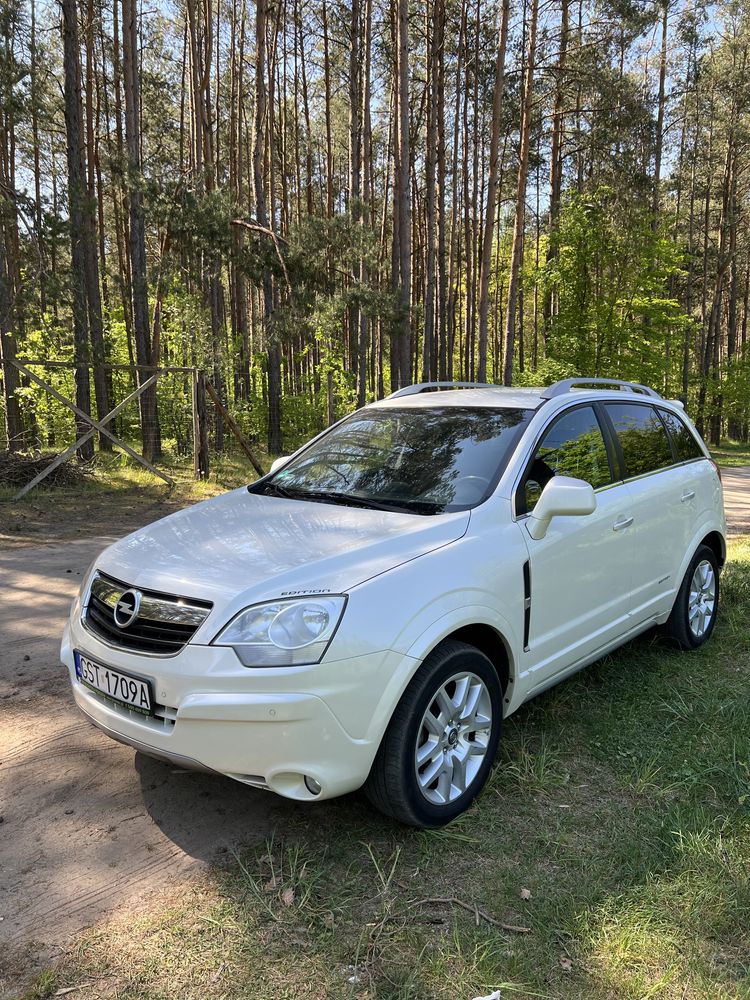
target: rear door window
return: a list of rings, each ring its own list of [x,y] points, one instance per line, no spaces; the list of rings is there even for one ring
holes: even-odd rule
[[[706,457],[695,437],[686,424],[678,415],[660,408],[659,412],[669,431],[677,460],[681,462]]]
[[[585,480],[595,488],[607,485],[613,480],[606,445],[596,414],[592,406],[581,406],[567,412],[553,422],[542,438],[526,471],[517,499],[517,513],[529,513],[536,504],[546,483],[557,474]]]
[[[626,476],[631,478],[671,466],[674,462],[671,444],[664,425],[654,406],[635,403],[605,403],[606,410],[614,426],[624,459]]]

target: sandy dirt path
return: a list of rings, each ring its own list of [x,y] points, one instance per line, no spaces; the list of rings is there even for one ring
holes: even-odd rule
[[[104,737],[80,715],[73,703],[66,674],[58,660],[59,637],[71,601],[90,562],[112,538],[98,537],[45,544],[0,545],[0,874],[0,949],[30,942],[58,943],[121,906],[137,910],[151,904],[165,887],[205,866],[227,849],[241,843],[258,842],[293,816],[315,823],[316,809],[336,809],[336,802],[310,809],[239,785],[221,777],[183,771],[145,757]],[[723,471],[723,480],[730,533],[750,532],[750,467]]]
[[[722,481],[724,493],[724,499],[729,535],[745,534],[750,533],[750,467],[722,468]]]
[[[117,907],[128,906],[136,912],[177,879],[200,869],[232,845],[259,841],[294,815],[313,821],[312,810],[216,776],[187,772],[143,756],[105,737],[84,718],[74,705],[66,672],[58,662],[59,638],[71,601],[90,562],[111,539],[98,537],[43,545],[0,547],[0,854],[0,950],[33,941],[45,945],[63,942]]]

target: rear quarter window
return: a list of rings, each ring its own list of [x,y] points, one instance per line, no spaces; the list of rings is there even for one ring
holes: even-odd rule
[[[682,462],[705,457],[703,450],[692,432],[687,425],[678,415],[660,408],[659,412],[667,427],[673,444],[677,461]]]
[[[659,415],[653,406],[635,403],[606,403],[606,410],[613,424],[623,455],[626,476],[630,478],[669,467],[675,461],[667,432]]]

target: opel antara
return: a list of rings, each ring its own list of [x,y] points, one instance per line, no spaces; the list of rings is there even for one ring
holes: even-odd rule
[[[725,560],[725,523],[719,472],[681,405],[640,384],[569,379],[544,390],[436,383],[407,387],[344,418],[285,459],[257,482],[177,512],[110,545],[87,573],[64,633],[61,654],[80,710],[106,734],[149,755],[213,772],[301,801],[322,800],[363,788],[375,807],[408,825],[438,828],[467,809],[487,781],[505,718],[534,696],[637,635],[655,627],[684,650],[706,643],[717,620],[720,570]]]

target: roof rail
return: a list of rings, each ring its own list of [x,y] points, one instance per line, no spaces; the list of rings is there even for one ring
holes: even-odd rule
[[[619,389],[621,391],[639,394],[661,399],[660,394],[651,388],[641,384],[616,379],[580,377],[582,378],[570,378],[558,381],[542,392],[542,398],[548,400],[567,393],[576,388],[584,388],[590,386],[610,387]]]
[[[498,386],[486,383],[469,382],[435,381],[405,386],[393,392],[385,398],[390,399],[417,394],[430,391],[477,388],[498,388]]]

